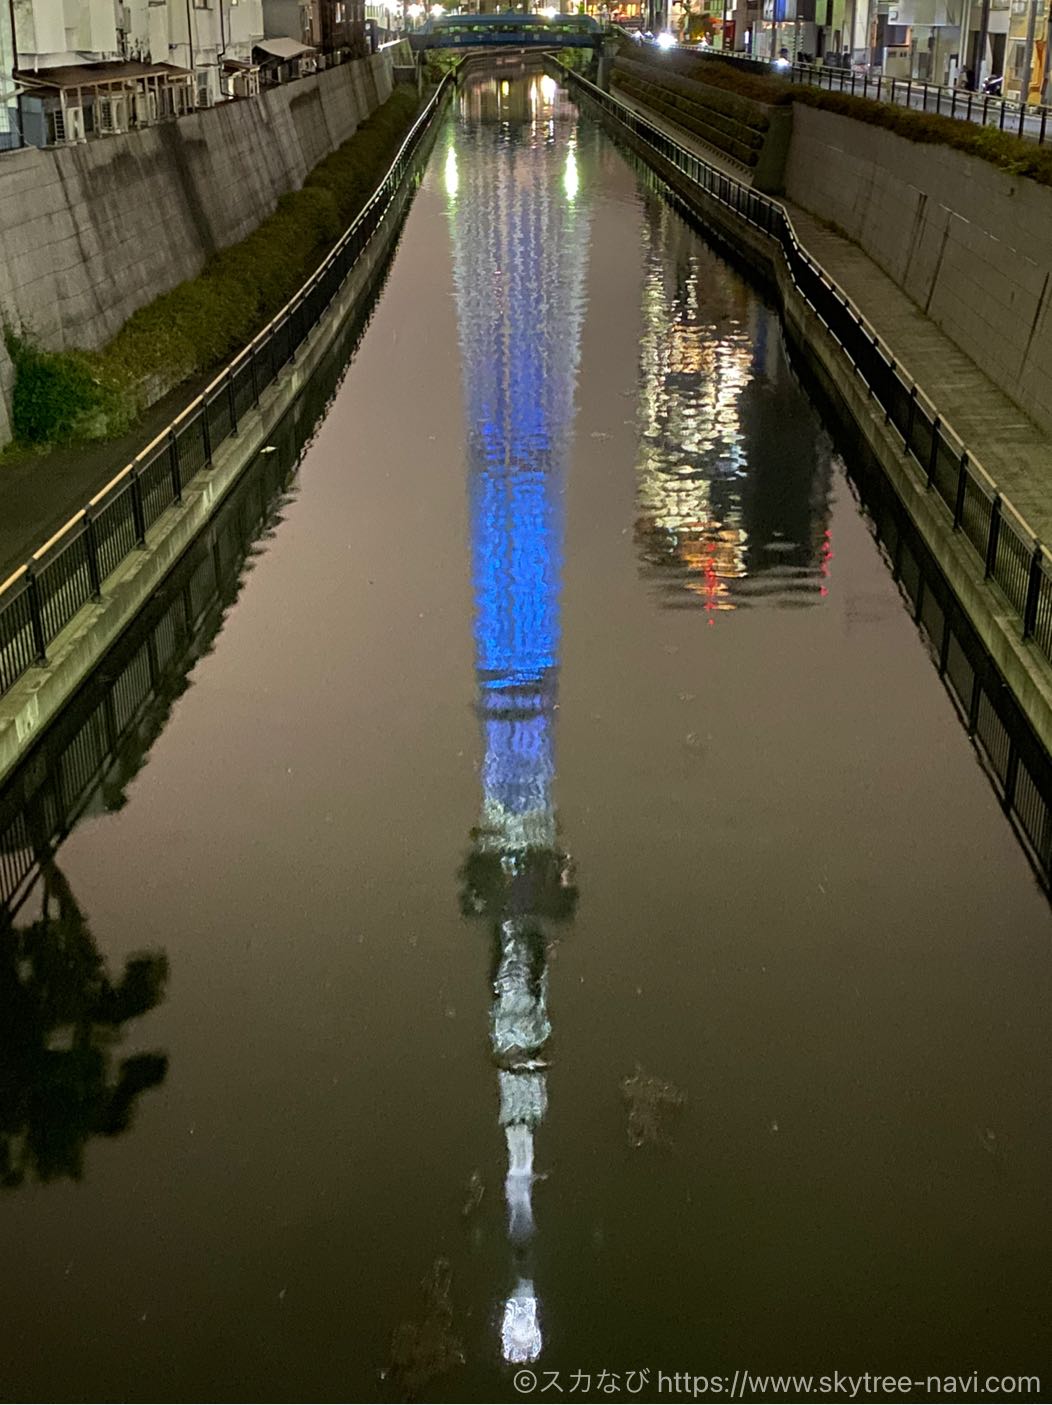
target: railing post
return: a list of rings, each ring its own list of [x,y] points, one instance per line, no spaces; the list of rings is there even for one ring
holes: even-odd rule
[[[984,567],[984,579],[990,579],[995,570],[1001,518],[1001,494],[996,493],[991,505],[991,513]]]
[[[896,361],[893,356],[889,361],[888,372],[888,379],[887,396],[885,402],[885,411],[884,422],[886,426],[890,422],[892,393],[895,381],[896,369]]]
[[[140,477],[134,468],[131,477],[131,488],[133,516],[136,538],[136,546],[145,547],[145,516]]]
[[[927,469],[926,486],[927,490],[931,490],[934,480],[939,443],[941,420],[937,413],[932,423],[931,442]]]
[[[904,448],[907,453],[910,451],[910,447],[916,407],[917,387],[915,383],[911,388],[910,392],[906,427],[904,437]]]
[[[973,673],[973,684],[968,713],[967,730],[970,736],[975,734],[978,725],[982,688],[978,673]]]
[[[967,482],[968,455],[966,449],[960,456],[958,479],[955,501],[953,527],[955,531],[960,530],[962,522]]]
[[[1014,805],[1015,793],[1018,775],[1018,766],[1019,758],[1018,749],[1010,739],[1004,784],[1004,807],[1006,812],[1010,812]]]
[[[89,509],[85,515],[85,536],[87,560],[92,599],[98,601],[101,597],[101,575],[97,544],[97,537],[93,513]]]
[[[202,436],[205,455],[204,467],[209,470],[212,466],[212,451],[211,432],[209,418],[209,404],[207,400],[202,404]]]
[[[254,349],[250,351],[249,360],[251,374],[254,404],[258,409],[259,405],[259,391],[256,367],[256,360]]]
[[[229,411],[231,426],[230,432],[232,436],[236,436],[238,432],[238,421],[234,377],[232,370],[227,376],[227,390]]]
[[[1042,572],[1041,565],[1042,552],[1040,542],[1035,539],[1030,565],[1023,624],[1023,640],[1031,638],[1035,632]]]
[[[35,571],[30,567],[27,572],[28,589],[31,623],[37,663],[42,666],[47,664],[46,645],[39,584]]]
[[[178,440],[175,430],[170,430],[168,438],[168,445],[170,476],[171,478],[174,502],[181,502],[182,494],[182,487],[179,460]]]

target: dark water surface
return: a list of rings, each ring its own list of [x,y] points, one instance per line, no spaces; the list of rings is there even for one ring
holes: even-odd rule
[[[1043,1373],[1051,1379],[1052,953],[1048,907],[902,603],[826,433],[790,372],[775,315],[545,78],[478,80],[440,135],[374,319],[210,652],[157,712],[147,766],[103,788],[15,919],[20,941],[0,975],[8,1015],[2,1088],[3,1397],[35,1399],[513,1399],[513,1371],[560,1372],[563,1395],[604,1399],[599,1371],[629,1372],[681,1372]]]

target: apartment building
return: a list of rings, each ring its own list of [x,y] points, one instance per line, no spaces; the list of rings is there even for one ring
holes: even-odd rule
[[[0,7],[0,149],[26,144],[47,145],[72,142],[148,124],[235,97],[250,97],[259,90],[260,70],[286,78],[310,69],[303,61],[316,48],[323,52],[362,48],[364,0],[293,0],[292,4],[270,0],[9,0]]]

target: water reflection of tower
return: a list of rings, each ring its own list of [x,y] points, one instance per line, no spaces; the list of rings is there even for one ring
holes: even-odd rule
[[[507,1147],[505,1198],[516,1272],[501,1313],[502,1352],[508,1362],[535,1361],[542,1348],[542,1327],[532,1268],[534,1136],[547,1110],[548,979],[547,956],[555,925],[571,918],[576,899],[569,858],[559,845],[554,806],[554,717],[558,667],[563,477],[571,430],[586,256],[587,222],[578,188],[576,115],[549,80],[535,72],[511,81],[508,103],[473,100],[470,86],[446,168],[467,418],[478,705],[484,744],[481,816],[462,875],[464,912],[484,918],[493,936],[492,1050],[498,1070],[500,1119]]]
[[[807,414],[772,334],[773,313],[764,307],[732,269],[705,247],[663,199],[651,196],[647,207],[640,388],[637,542],[648,573],[661,583],[666,603],[688,605],[694,600],[710,611],[732,609],[757,592],[773,588],[787,597],[818,598],[830,461],[826,447],[823,476],[813,417]]]

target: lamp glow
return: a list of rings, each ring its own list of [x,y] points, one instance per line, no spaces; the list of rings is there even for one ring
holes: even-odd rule
[[[674,35],[668,31],[663,31],[657,35],[656,43],[659,48],[668,49],[676,45],[676,40]]]
[[[553,102],[555,98],[557,90],[557,85],[555,80],[550,76],[546,74],[540,78],[540,89],[541,95],[544,101],[549,104]]]
[[[444,178],[446,191],[451,198],[455,198],[457,192],[459,180],[455,149],[451,146],[448,151],[444,171]]]
[[[569,200],[573,201],[579,190],[579,176],[575,153],[572,148],[568,151],[563,180],[565,192]]]

